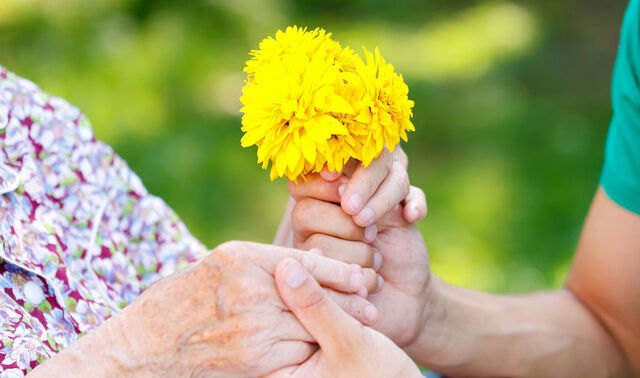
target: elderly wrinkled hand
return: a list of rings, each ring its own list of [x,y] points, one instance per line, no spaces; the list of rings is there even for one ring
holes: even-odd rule
[[[257,376],[285,366],[302,363],[316,350],[315,341],[291,313],[279,297],[274,281],[274,274],[277,264],[285,258],[294,258],[325,287],[326,294],[362,324],[374,324],[377,311],[366,300],[354,293],[361,291],[375,275],[364,274],[360,267],[347,264],[311,253],[285,248],[246,242],[229,242],[218,247],[207,257],[154,284],[137,299],[115,316],[52,359],[39,366],[33,373],[53,374],[57,372],[71,374],[74,370],[64,370],[72,366],[81,374],[81,364],[100,365],[105,371],[120,375],[215,376]]]

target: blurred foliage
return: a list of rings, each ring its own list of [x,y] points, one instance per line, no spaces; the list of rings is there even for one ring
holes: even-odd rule
[[[230,238],[270,242],[287,198],[284,181],[272,183],[256,164],[255,150],[240,148],[239,98],[243,81],[242,69],[248,53],[263,38],[288,25],[319,26],[333,32],[336,39],[355,48],[380,46],[385,57],[404,75],[416,104],[414,122],[417,128],[405,148],[409,156],[412,182],[427,191],[430,214],[420,225],[429,246],[434,270],[453,283],[498,292],[518,292],[560,286],[566,274],[586,211],[597,184],[609,114],[609,83],[625,1],[540,1],[536,2],[421,0],[186,0],[0,0],[0,64],[30,79],[50,93],[64,97],[84,111],[92,121],[97,137],[112,145],[141,177],[150,191],[166,200],[204,243],[211,247]]]

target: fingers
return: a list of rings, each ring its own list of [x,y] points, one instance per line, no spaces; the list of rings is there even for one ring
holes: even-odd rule
[[[381,287],[380,283],[381,277],[374,270],[369,268],[364,268],[366,269],[361,269],[365,282],[364,286],[366,290],[365,294],[378,292]],[[352,264],[353,267],[356,264]]]
[[[348,265],[339,261],[320,256],[302,252],[297,255],[297,261],[319,282],[323,285],[347,293],[357,293],[363,288],[368,289],[372,284],[373,279],[370,273],[366,273],[358,266],[354,264]]]
[[[321,233],[347,240],[370,242],[374,240],[377,234],[377,228],[374,224],[366,228],[359,227],[354,223],[352,218],[348,215],[338,206],[334,204],[316,199],[310,198],[302,198],[296,205],[293,211],[293,221],[294,239],[298,242],[302,242],[315,233]]]
[[[355,170],[359,167],[361,163],[360,161],[353,158],[350,158],[345,165],[342,172],[344,176],[348,177],[348,178],[352,177],[353,174]]]
[[[333,300],[343,311],[364,325],[371,326],[377,322],[377,308],[371,307],[371,303],[365,299],[355,294],[344,294],[331,289],[323,288],[327,296]],[[282,330],[278,336],[282,340],[286,340],[313,343],[316,341],[299,322],[291,312],[287,311],[281,311],[282,319],[277,321],[283,326],[278,328]]]
[[[305,250],[309,250],[313,248],[318,248],[324,256],[348,263],[356,264],[362,267],[377,270],[381,261],[381,257],[379,253],[375,253],[373,249],[370,245],[365,243],[341,239],[323,234],[312,234],[304,242],[294,245],[298,248]]]
[[[298,261],[305,269],[309,273],[320,283],[324,286],[345,293],[355,293],[364,294],[373,293],[378,291],[380,287],[380,277],[373,269],[363,268],[355,264],[348,265],[344,262],[319,255],[301,251],[292,257]]]
[[[350,265],[340,261],[304,251],[271,245],[248,242],[233,241],[224,243],[217,247],[208,257],[201,261],[205,262],[210,259],[218,265],[233,264],[255,264],[268,273],[273,274],[279,262],[286,258],[296,259],[319,282],[324,286],[335,290],[347,293],[356,293],[362,290],[367,285],[371,286],[371,282],[377,280],[377,275],[372,269],[363,269],[353,264]]]
[[[286,366],[270,373],[260,378],[322,378],[327,376],[326,372],[322,370],[320,359],[321,353],[316,352],[306,361],[300,365]]]
[[[315,343],[315,340],[299,322],[295,316],[289,311],[287,307],[284,307],[280,314],[282,318],[278,320],[280,333],[276,336],[281,340],[296,341],[312,343]],[[329,288],[324,290],[330,290]]]
[[[296,184],[292,181],[288,181],[288,188],[289,192],[294,199],[297,200],[307,197],[315,198],[321,200],[330,202],[339,203],[340,199],[338,188],[348,180],[345,176],[340,176],[335,180],[327,180],[318,174],[308,174],[306,182],[300,182]]]
[[[401,147],[398,144],[391,153],[392,156],[394,161],[399,162],[406,172],[407,169],[408,171],[408,157]]]
[[[329,171],[327,167],[325,166],[322,171],[319,172],[320,175],[324,180],[329,181],[334,181],[338,179],[342,174],[342,172],[333,171]]]
[[[426,200],[424,192],[419,188],[414,186],[410,186],[409,192],[404,201],[403,218],[409,223],[415,223],[425,218],[427,214],[428,209]]]
[[[362,331],[361,324],[345,313],[336,303],[332,301],[305,269],[296,261],[292,259],[285,259],[276,267],[275,278],[278,291],[283,301],[289,308],[300,322],[315,339],[324,353],[331,355],[339,352],[346,344],[357,345]]]
[[[353,216],[359,213],[369,199],[376,191],[378,187],[388,174],[392,163],[392,158],[389,152],[385,148],[378,158],[372,161],[372,163],[366,167],[362,167],[357,168],[346,185],[342,194],[341,203],[342,207],[346,213]]]
[[[314,354],[317,349],[317,345],[308,342],[283,340],[284,341],[279,341],[272,345],[271,349],[269,351],[269,358],[264,362],[267,366],[262,367],[266,369],[276,369],[285,366],[293,366],[301,364]]]
[[[329,289],[325,289],[325,292],[329,298],[335,302],[343,311],[364,325],[371,326],[375,324],[377,320],[377,309],[367,300],[357,295],[340,293]]]
[[[404,199],[408,195],[410,187],[408,175],[405,168],[403,168],[400,162],[394,162],[389,174],[384,180],[375,193],[367,202],[359,213],[353,217],[354,223],[362,227],[367,227],[391,210]]]

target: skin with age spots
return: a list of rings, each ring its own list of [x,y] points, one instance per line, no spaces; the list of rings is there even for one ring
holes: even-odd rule
[[[161,324],[164,329],[174,329],[174,339],[166,339],[167,355],[178,354],[182,356],[174,360],[173,369],[170,374],[182,374],[190,365],[194,357],[207,362],[199,366],[200,371],[192,371],[195,375],[216,373],[250,375],[268,368],[272,357],[270,352],[283,343],[294,358],[305,359],[311,349],[307,342],[313,341],[298,324],[281,300],[274,289],[273,276],[261,267],[251,262],[253,256],[228,253],[224,249],[216,252],[216,259],[207,259],[180,272],[192,283],[194,291],[185,298],[184,287],[161,287],[166,295],[173,296],[183,309],[176,314],[187,318],[175,318],[170,316],[176,312],[162,307],[165,300],[141,308],[150,307],[167,315]],[[285,341],[284,337],[299,338],[299,342]],[[199,307],[206,311],[192,311]],[[145,345],[141,352],[152,346]],[[151,332],[160,332],[155,327]],[[143,293],[142,300],[148,302]],[[197,286],[196,282],[204,283]]]
[[[314,340],[283,303],[275,287],[274,274],[278,262],[287,257],[300,262],[325,288],[325,292],[350,314],[365,324],[373,324],[376,319],[365,319],[366,309],[371,304],[356,294],[368,284],[361,268],[308,252],[248,242],[230,242],[217,247],[209,256],[154,284],[135,301],[95,330],[34,370],[34,376],[87,375],[98,367],[109,376],[259,376],[282,367],[302,363],[315,351]]]
[[[145,293],[141,296],[142,306],[132,311],[138,319],[146,314],[161,313],[165,314],[158,322],[149,322],[148,329],[138,330],[143,334],[156,334],[161,340],[139,338],[143,342],[133,351],[132,360],[144,359],[145,351],[163,348],[159,353],[167,356],[178,355],[169,374],[181,375],[193,368],[192,360],[207,361],[197,366],[198,371],[192,371],[193,375],[220,373],[231,375],[253,373],[256,368],[267,365],[268,352],[288,330],[298,330],[298,337],[305,337],[273,289],[273,277],[262,269],[225,253],[218,253],[218,260],[208,259],[178,272],[187,282],[185,291],[185,285],[175,286],[162,280],[156,289],[164,292],[167,297],[160,300]],[[297,353],[303,359],[309,349],[300,341]],[[138,314],[135,310],[143,312]]]

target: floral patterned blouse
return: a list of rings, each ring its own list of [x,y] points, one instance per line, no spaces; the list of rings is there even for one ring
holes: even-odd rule
[[[33,83],[0,67],[0,377],[24,376],[38,364],[51,357],[100,324],[136,298],[147,286],[207,253],[204,246],[193,237],[172,210],[160,199],[149,194],[139,179],[110,147],[96,140],[89,123],[79,110],[62,99],[45,94]]]

